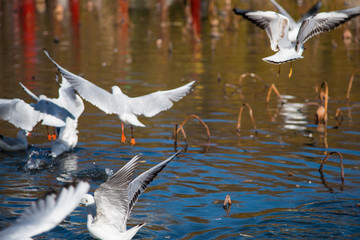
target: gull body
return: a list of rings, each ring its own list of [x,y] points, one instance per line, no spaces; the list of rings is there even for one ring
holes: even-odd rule
[[[193,87],[195,80],[181,87],[171,90],[154,92],[147,95],[136,97],[129,97],[123,93],[118,86],[113,86],[111,93],[99,87],[85,79],[70,72],[59,65],[51,58],[47,51],[43,50],[48,57],[58,69],[61,74],[66,78],[71,85],[78,93],[81,97],[108,114],[116,114],[122,123],[134,126],[145,127],[145,125],[138,120],[137,116],[143,115],[147,117],[152,117],[159,113],[172,107],[174,102],[178,101],[184,97]]]
[[[297,33],[295,41],[289,37],[290,23],[289,18],[281,14],[270,11],[254,11],[250,10],[234,9],[235,14],[237,14],[252,22],[257,26],[265,30],[270,40],[271,48],[274,51],[278,51],[277,53],[269,57],[263,58],[264,61],[274,64],[281,64],[303,58],[302,55],[304,47],[304,43],[312,37],[319,34],[327,31],[331,31],[343,23],[360,14],[360,6],[348,9],[329,12],[323,12],[310,16],[303,20]]]
[[[0,135],[0,151],[20,151],[25,150],[28,148],[28,144],[27,137],[29,134],[30,133],[26,131],[21,129],[22,130],[19,130],[17,134],[17,138],[5,137],[7,136]]]
[[[13,225],[0,232],[0,239],[13,240],[27,240],[32,239],[32,237],[50,230],[55,227],[68,215],[77,207],[82,197],[88,192],[90,186],[88,182],[80,181],[79,183],[62,188],[59,194],[50,194],[34,203],[30,207],[26,209]]]
[[[80,202],[85,205],[88,213],[87,218],[87,227],[91,235],[97,239],[110,240],[120,239],[125,240],[131,239],[144,224],[138,225],[128,230],[126,228],[127,219],[129,218],[131,211],[141,194],[158,174],[180,151],[157,165],[146,171],[133,180],[134,171],[140,162],[140,155],[138,155],[133,158],[124,166],[96,189],[94,195],[86,194]]]

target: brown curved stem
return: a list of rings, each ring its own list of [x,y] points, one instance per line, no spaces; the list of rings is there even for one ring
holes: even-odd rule
[[[344,174],[343,159],[342,154],[339,152],[330,152],[330,154],[329,152],[321,162],[321,164],[319,168],[319,171],[322,175],[322,170],[325,163],[330,156],[335,154],[339,156],[340,157],[340,161],[341,177],[341,190],[343,190],[344,180]]]
[[[240,132],[241,122],[242,114],[243,110],[245,107],[245,106],[247,107],[249,111],[249,115],[251,119],[252,123],[254,127],[255,133],[257,133],[257,129],[255,123],[254,116],[253,118],[253,113],[252,109],[248,103],[244,103],[240,108],[238,118],[237,127],[237,131]]]
[[[175,125],[174,136],[174,141],[175,151],[177,147],[177,136],[180,130],[184,138],[185,144],[185,152],[187,148],[187,136],[185,131],[183,127],[190,119],[196,119],[200,121],[200,122],[205,128],[207,132],[208,140],[208,144],[210,144],[210,137],[211,137],[209,128],[208,127],[204,121],[198,116],[193,114],[186,117],[182,123],[178,125],[177,124]]]
[[[266,103],[269,103],[271,93],[273,90],[280,99],[282,103],[284,103],[283,98],[281,96],[274,83],[272,83],[268,91],[267,97],[266,99]]]
[[[360,71],[360,68],[357,69],[353,72],[349,81],[347,93],[346,98],[347,101],[351,100],[350,99],[350,94],[352,86],[353,81],[356,73]]]

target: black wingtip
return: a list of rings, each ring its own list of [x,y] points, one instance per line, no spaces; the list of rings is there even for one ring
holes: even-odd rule
[[[242,16],[250,11],[251,10],[245,10],[241,9],[233,8],[233,12],[237,15],[242,15]]]

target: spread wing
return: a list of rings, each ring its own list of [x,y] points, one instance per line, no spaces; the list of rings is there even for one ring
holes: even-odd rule
[[[276,7],[279,12],[279,13],[283,15],[289,19],[289,23],[291,29],[296,23],[296,22],[286,10],[279,4],[274,0],[270,0],[275,7]]]
[[[314,36],[324,32],[329,31],[334,29],[343,23],[360,14],[360,7],[356,7],[348,9],[337,11],[327,12],[323,12],[310,17],[304,20],[299,30],[297,38],[297,47],[302,45],[309,39]]]
[[[114,108],[114,98],[112,94],[99,87],[85,79],[70,72],[62,67],[53,60],[50,56],[46,50],[43,51],[46,55],[53,63],[57,68],[61,74],[71,85],[79,94],[82,98],[86,100],[106,113],[109,114],[115,113]]]
[[[170,90],[153,92],[147,95],[132,98],[128,98],[128,101],[126,101],[127,108],[132,110],[130,111],[137,115],[143,115],[147,117],[151,117],[157,114],[162,111],[169,109],[173,106],[173,102],[177,102],[190,92],[194,85],[195,81],[191,82],[178,88]]]
[[[36,124],[40,121],[40,113],[31,106],[20,99],[14,98],[16,99],[0,99],[0,119],[8,121],[18,128],[24,129],[30,132]]]
[[[130,215],[131,210],[138,200],[139,196],[143,193],[149,184],[150,184],[160,171],[162,171],[165,166],[178,155],[181,151],[182,150],[180,150],[167,159],[148,170],[143,173],[136,178],[129,184],[127,192],[128,192],[128,196],[129,208],[128,215]]]
[[[45,122],[49,119],[46,118],[51,118],[50,122],[52,121],[56,121],[56,119],[63,121],[61,122],[65,122],[68,117],[75,120],[75,116],[72,114],[65,108],[53,102],[52,99],[41,99],[41,100],[34,104],[30,104],[33,108],[41,113],[45,114],[44,120]]]
[[[126,230],[126,224],[129,208],[127,189],[129,184],[133,177],[135,168],[138,166],[140,159],[141,155],[138,155],[133,158],[124,166],[113,175],[112,174],[111,178],[99,186],[96,190],[94,195],[96,206],[96,217],[100,222],[105,220],[100,218],[106,218],[105,221],[114,226],[122,232],[124,226]]]
[[[281,14],[270,11],[254,11],[250,10],[234,9],[234,13],[242,16],[246,19],[250,21],[260,28],[266,31],[268,36],[270,40],[271,48],[274,52],[279,50],[278,43],[282,38],[288,38],[289,24],[289,19]]]
[[[62,81],[61,86],[58,91],[59,91],[59,98],[57,99],[53,99],[56,103],[60,104],[75,116],[76,119],[78,119],[84,110],[84,104],[82,99],[77,94],[73,87],[71,85],[63,75],[62,77]]]
[[[302,16],[300,20],[297,21],[297,23],[302,23],[305,19],[314,15],[318,13],[322,5],[322,1],[320,0],[315,4]]]
[[[86,182],[81,181],[75,186],[71,185],[62,189],[58,196],[54,194],[47,195],[44,199],[41,199],[31,205],[31,207],[27,208],[22,215],[18,218],[16,222],[8,228],[0,232],[1,239],[13,240],[18,239],[31,239],[31,237],[50,230],[55,227],[68,215],[75,209],[84,195],[88,192],[90,185]]]
[[[39,101],[39,97],[32,92],[20,82],[19,83],[20,85],[23,89],[33,100],[38,101]]]

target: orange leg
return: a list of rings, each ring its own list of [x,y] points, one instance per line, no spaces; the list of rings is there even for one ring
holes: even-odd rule
[[[50,142],[52,139],[52,137],[49,133],[48,125],[47,127],[46,125],[48,139]]]
[[[126,138],[124,134],[124,125],[125,124],[121,123],[122,129],[122,136],[121,140],[124,144],[126,140]]]
[[[133,135],[133,127],[131,124],[131,142],[132,146],[136,144],[134,143],[136,143],[134,138]]]
[[[55,127],[53,127],[54,134],[53,132],[52,139],[55,140],[56,140],[57,136],[56,137]]]

